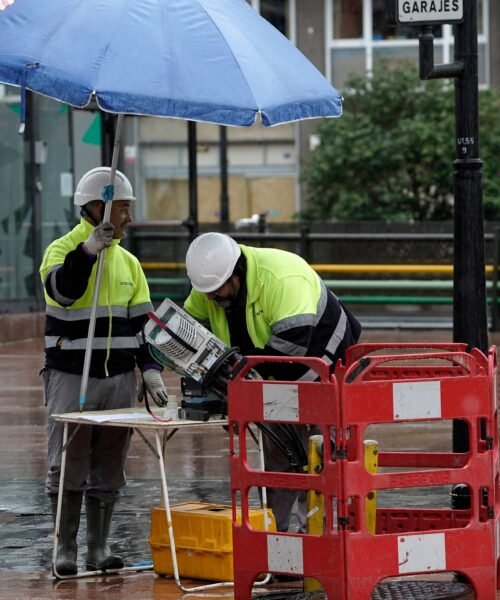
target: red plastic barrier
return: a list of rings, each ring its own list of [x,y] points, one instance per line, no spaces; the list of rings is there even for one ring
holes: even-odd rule
[[[330,428],[337,429],[339,424],[339,403],[337,382],[330,380],[328,364],[318,359],[294,359],[317,371],[320,382],[300,382],[252,381],[244,380],[244,375],[251,367],[264,362],[284,362],[278,358],[249,358],[245,368],[229,386],[229,415],[230,427],[238,426],[239,448],[238,452],[231,435],[230,449],[231,453],[230,462],[231,489],[233,508],[233,552],[235,587],[235,598],[241,600],[250,598],[253,581],[262,573],[277,573],[316,577],[331,600],[344,597],[345,575],[343,571],[343,548],[338,531],[334,531],[333,506],[339,494],[339,463],[332,459],[330,444],[325,445],[324,466],[320,474],[303,474],[267,472],[250,469],[247,454],[245,428],[252,422],[266,423],[278,422],[316,424],[321,428],[324,439],[330,439]],[[257,531],[251,530],[248,519],[248,491],[254,486],[277,487],[308,490],[313,489],[324,494],[325,505],[333,508],[326,513],[325,533],[320,537],[315,535]],[[238,496],[241,501],[242,521],[241,526],[236,522],[235,509],[238,503]]]
[[[351,351],[346,366],[339,368],[336,375],[340,382],[342,428],[349,434],[344,436],[347,459],[342,462],[342,491],[346,509],[344,516],[348,525],[344,539],[347,577],[346,598],[368,600],[377,584],[387,577],[443,571],[457,571],[467,576],[474,588],[477,600],[490,600],[495,597],[497,584],[497,530],[499,513],[496,498],[495,474],[498,468],[497,414],[493,394],[496,369],[496,349],[491,349],[488,358],[476,350],[467,353],[463,344],[438,346],[421,345],[423,352],[410,352],[415,346],[408,346],[409,353],[390,354],[384,345],[372,344]],[[399,467],[399,472],[389,472],[381,468],[376,474],[366,472],[363,459],[365,431],[368,426],[377,423],[398,423],[434,421],[460,419],[468,424],[470,450],[466,454],[407,452],[380,453],[379,466]],[[377,514],[377,533],[373,536],[365,527],[364,498],[373,490],[408,488],[451,485],[466,483],[471,493],[471,507],[469,513],[452,509],[430,518],[430,513],[401,509],[399,517],[400,530],[394,527],[394,520],[388,519],[382,528],[382,513]],[[400,345],[389,345],[390,351],[403,349]],[[386,377],[389,369],[393,377]]]
[[[238,446],[231,435],[230,451],[235,587],[235,599],[250,600],[253,581],[263,572],[284,573],[314,577],[321,583],[329,600],[368,600],[377,584],[388,577],[449,571],[460,572],[471,581],[477,600],[490,600],[495,597],[498,580],[500,508],[499,491],[500,487],[496,397],[496,350],[492,348],[487,357],[475,349],[468,351],[465,344],[362,344],[349,349],[345,365],[338,365],[334,376],[329,376],[328,365],[319,359],[288,359],[303,363],[317,371],[319,382],[287,382],[246,380],[245,375],[251,367],[262,362],[284,362],[276,357],[250,357],[244,368],[229,385],[229,419],[231,432],[238,431]],[[265,472],[249,468],[245,430],[251,422],[277,422],[318,424],[325,440],[335,431],[336,453],[332,457],[329,443],[325,445],[324,469],[316,475]],[[325,496],[326,516],[325,532],[320,536],[252,531],[248,519],[248,491],[259,486],[316,490]],[[469,433],[469,451],[465,453],[441,452],[379,452],[379,472],[368,473],[364,465],[364,443],[367,427],[376,424],[417,423],[458,420],[466,421]],[[471,509],[378,508],[375,535],[366,529],[365,497],[374,490],[424,487],[456,485],[467,484],[471,494]],[[243,518],[240,526],[236,521],[236,507],[241,504]]]

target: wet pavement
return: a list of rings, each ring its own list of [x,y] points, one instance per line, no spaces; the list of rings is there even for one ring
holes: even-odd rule
[[[156,598],[159,587],[172,587],[174,599],[180,594],[168,579],[156,577],[152,572],[129,574],[123,577],[94,578],[89,580],[54,582],[49,574],[52,554],[52,520],[49,503],[45,494],[46,452],[46,409],[43,404],[42,384],[38,373],[43,363],[43,340],[29,341],[0,345],[0,599],[85,598],[101,597],[104,592],[109,598]],[[226,432],[216,427],[213,435],[208,435],[203,431],[177,432],[168,444],[168,482],[176,482],[169,489],[171,503],[193,500],[229,504]],[[113,522],[111,545],[114,552],[124,555],[127,565],[151,561],[149,542],[151,507],[161,504],[161,495],[158,465],[149,448],[138,435],[134,435],[127,464],[127,485],[117,505]],[[178,377],[168,375],[167,382],[170,393],[178,393]],[[81,548],[85,547],[85,518],[78,536]],[[161,597],[170,598],[166,589],[161,591]]]
[[[64,600],[101,598],[137,600],[191,597],[233,598],[231,590],[222,588],[199,594],[182,594],[170,578],[160,577],[150,571],[59,581],[54,580],[50,574],[52,551],[52,518],[44,487],[46,467],[46,410],[43,403],[41,378],[37,375],[43,363],[43,340],[37,339],[0,345],[0,600]],[[167,475],[171,503],[193,500],[230,505],[227,452],[228,438],[223,428],[211,427],[202,431],[194,429],[177,432],[167,445]],[[149,542],[151,508],[162,504],[158,465],[149,448],[138,435],[134,435],[126,469],[128,482],[116,508],[111,537],[111,550],[124,556],[127,566],[137,566],[151,561]],[[362,341],[451,341],[451,332],[367,331]],[[449,490],[439,489],[430,498],[424,489],[418,505],[446,506],[449,501]],[[411,444],[415,435],[429,436],[429,444],[436,438],[438,447],[450,434],[436,436],[432,430],[416,432],[406,430],[397,435]],[[170,393],[180,394],[178,376],[167,374],[166,381]],[[395,434],[379,430],[374,433],[389,450]],[[85,547],[85,519],[82,519],[79,537],[81,548]],[[294,588],[293,584],[275,584],[266,591],[276,593],[280,587]],[[182,580],[186,587],[201,585],[199,581]],[[474,596],[462,593],[451,597],[470,598]]]

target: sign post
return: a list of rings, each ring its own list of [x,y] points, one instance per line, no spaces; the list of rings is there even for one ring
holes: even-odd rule
[[[420,79],[455,78],[455,141],[456,157],[454,161],[454,281],[453,322],[453,341],[467,344],[487,353],[488,345],[483,212],[482,197],[482,163],[479,156],[478,65],[477,21],[477,0],[391,0],[389,19],[408,25],[421,25],[422,30],[419,36]],[[432,25],[454,23],[454,62],[450,64],[434,65]],[[465,421],[457,420],[453,422],[453,451],[466,452],[469,448],[468,430]]]
[[[484,228],[482,194],[482,162],[479,157],[478,73],[477,58],[477,13],[476,0],[470,0],[466,5],[463,24],[457,26],[455,37],[455,60],[464,64],[463,74],[455,80],[456,157],[454,164],[454,191],[455,195],[454,214],[454,284],[453,325],[454,341],[467,343],[487,353],[488,349],[484,240]],[[468,430],[464,421],[454,421],[453,449],[457,452],[466,452],[469,448]]]

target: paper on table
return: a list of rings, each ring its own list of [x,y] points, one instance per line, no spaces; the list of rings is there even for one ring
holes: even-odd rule
[[[134,420],[138,419],[145,420],[152,419],[151,416],[146,414],[137,412],[138,413],[116,413],[112,415],[87,415],[84,413],[82,413],[81,418],[87,420],[98,422],[113,421],[130,420]]]

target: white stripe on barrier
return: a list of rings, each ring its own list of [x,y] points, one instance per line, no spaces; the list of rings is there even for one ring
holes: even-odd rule
[[[393,416],[395,420],[418,419],[441,418],[441,396],[440,381],[425,381],[423,382],[402,382],[393,384]]]
[[[299,421],[298,386],[295,384],[263,384],[263,410],[265,419],[271,421]]]
[[[404,573],[446,570],[446,545],[444,533],[428,534],[406,535],[398,536],[398,566],[400,575]]]
[[[275,571],[289,573],[303,574],[303,546],[301,537],[273,535],[267,535],[268,564],[268,569],[271,573]]]

